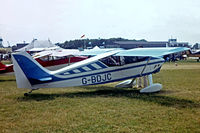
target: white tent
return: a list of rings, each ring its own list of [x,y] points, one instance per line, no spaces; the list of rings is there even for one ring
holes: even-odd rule
[[[92,49],[97,49],[95,50],[101,49],[97,46],[96,46]]]
[[[26,46],[15,51],[18,51],[16,52],[25,51],[41,51],[49,49],[57,49],[61,47],[59,47],[54,44],[52,44],[50,40],[40,40],[34,39],[33,41]]]

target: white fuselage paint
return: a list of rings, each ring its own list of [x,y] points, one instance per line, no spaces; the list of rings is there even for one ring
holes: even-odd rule
[[[150,60],[147,64],[147,61],[138,62],[124,65],[122,66],[115,66],[102,69],[98,70],[95,70],[87,72],[77,73],[78,74],[63,75],[55,74],[54,76],[60,79],[59,81],[52,82],[34,85],[33,84],[32,89],[39,88],[53,88],[64,87],[79,86],[92,85],[101,84],[118,81],[124,80],[141,76],[141,73],[147,75],[152,73],[161,67],[164,62],[165,61],[161,58],[157,58],[159,59]]]

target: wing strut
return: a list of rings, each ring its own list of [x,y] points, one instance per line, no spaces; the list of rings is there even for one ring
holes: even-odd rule
[[[152,57],[149,57],[146,64],[145,65],[140,75],[141,77],[148,64],[151,58]]]
[[[162,85],[158,83],[153,84],[153,80],[152,75],[153,74],[148,75],[148,79],[146,76],[143,76],[144,82],[144,89],[143,87],[140,91],[140,93],[151,93],[160,91],[162,89]],[[140,75],[141,77],[139,77],[139,79],[140,81],[142,76],[142,75],[148,64],[151,59],[151,57],[149,57],[147,62],[142,71]],[[141,83],[140,84],[141,86]]]

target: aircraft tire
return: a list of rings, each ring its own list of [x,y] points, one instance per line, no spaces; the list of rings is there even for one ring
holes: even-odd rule
[[[24,96],[27,97],[28,95],[28,93],[24,93]]]

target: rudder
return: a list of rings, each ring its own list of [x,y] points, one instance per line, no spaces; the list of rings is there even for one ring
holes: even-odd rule
[[[48,80],[52,79],[51,78],[50,72],[46,69],[42,67],[39,63],[32,58],[28,53],[24,52],[19,52],[21,53],[13,54],[12,55],[12,59],[13,61],[15,74],[17,83],[17,87],[19,88],[23,88],[38,89],[33,86],[42,82]]]

